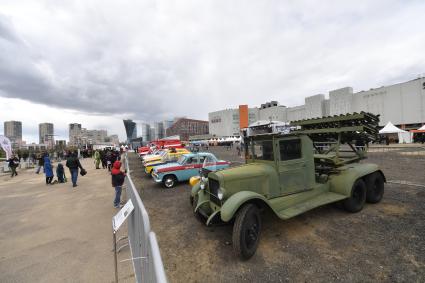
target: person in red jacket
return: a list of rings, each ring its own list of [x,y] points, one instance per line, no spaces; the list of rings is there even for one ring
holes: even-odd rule
[[[113,168],[111,169],[112,181],[112,185],[115,189],[115,198],[113,203],[115,208],[120,208],[120,202],[122,187],[123,184],[126,176],[125,172],[121,171],[121,162],[116,160],[113,164]]]

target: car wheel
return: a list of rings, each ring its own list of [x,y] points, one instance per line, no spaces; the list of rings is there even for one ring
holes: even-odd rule
[[[173,188],[175,185],[176,181],[177,181],[175,176],[173,175],[169,175],[165,176],[163,180],[163,185],[164,183],[165,188]]]
[[[153,168],[150,172],[150,175],[153,179],[153,172],[154,174]]]
[[[352,189],[350,198],[344,200],[343,203],[344,209],[350,212],[354,213],[359,211],[363,209],[366,199],[366,186],[365,182],[361,179],[359,179],[354,182]]]
[[[234,251],[240,258],[245,260],[251,258],[255,253],[259,243],[261,228],[261,218],[260,213],[257,207],[253,204],[246,204],[241,208],[237,214],[235,222],[233,228],[233,233],[232,238]]]
[[[370,203],[377,203],[381,201],[383,197],[384,191],[384,179],[381,173],[379,172],[374,172],[366,177],[366,184],[367,190],[366,197],[366,201]]]

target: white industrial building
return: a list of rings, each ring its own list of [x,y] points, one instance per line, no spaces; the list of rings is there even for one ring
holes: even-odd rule
[[[209,113],[209,130],[210,134],[217,136],[229,136],[240,135],[240,120],[239,109],[225,109],[227,110],[222,110],[214,112]],[[260,119],[258,115],[259,115],[258,108],[248,108],[248,120],[250,124]]]
[[[249,124],[259,120],[272,120],[288,122],[297,120],[336,115],[364,111],[380,115],[380,126],[383,126],[390,121],[394,124],[404,129],[416,129],[425,123],[425,78],[421,77],[413,80],[388,86],[385,86],[355,93],[351,87],[347,87],[330,91],[328,99],[322,94],[306,97],[304,105],[292,107],[287,107],[280,105],[275,101],[263,104],[259,107],[249,108]],[[238,135],[240,131],[239,126],[240,119],[239,114],[239,108],[229,109],[209,113],[209,126],[210,134],[221,137]]]

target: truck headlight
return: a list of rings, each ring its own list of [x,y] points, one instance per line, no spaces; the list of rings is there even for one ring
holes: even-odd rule
[[[200,187],[201,190],[204,190],[205,188],[205,183],[201,182]]]
[[[221,200],[222,200],[224,195],[224,192],[220,187],[217,192],[217,197]]]

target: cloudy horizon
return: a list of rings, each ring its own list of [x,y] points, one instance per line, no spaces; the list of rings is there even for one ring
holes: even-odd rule
[[[48,0],[35,2],[27,0],[22,1],[0,0],[0,133],[6,120],[18,120],[23,122],[23,137],[29,141],[38,141],[38,123],[51,122],[55,124],[55,133],[61,139],[68,138],[67,124],[77,122],[89,129],[108,129],[108,134],[118,134],[123,141],[125,136],[122,119],[150,122],[181,116],[207,120],[210,112],[246,104],[253,107],[274,99],[287,106],[303,105],[305,97],[321,93],[327,95],[330,90],[351,86],[355,92],[415,79],[425,73],[425,57],[423,51],[425,36],[422,30],[425,23],[422,13],[425,9],[425,1],[358,1],[349,3],[342,1],[321,1],[319,6],[313,1],[175,1],[120,1],[119,5],[110,5],[101,0],[62,2]]]

